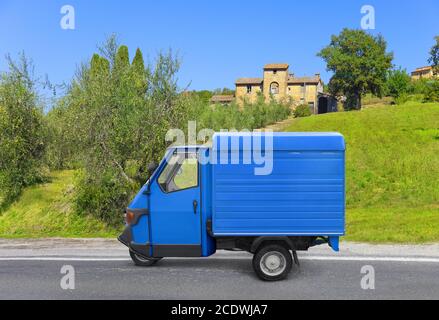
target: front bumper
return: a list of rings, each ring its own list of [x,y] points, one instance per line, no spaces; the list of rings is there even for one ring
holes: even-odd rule
[[[132,235],[131,228],[130,226],[126,226],[126,227],[121,235],[117,238],[118,240],[119,241],[126,246],[129,247],[132,241]]]
[[[151,249],[150,251],[151,247],[150,244],[141,244],[135,243],[132,239],[131,227],[127,226],[124,231],[117,239],[123,244],[129,248],[129,250],[143,257],[148,258],[152,258],[151,253],[150,255]]]
[[[117,239],[123,244],[129,248],[129,249],[137,254],[146,258],[151,258],[151,247],[149,243],[145,243],[139,244],[134,241],[132,228],[138,224],[141,217],[149,215],[149,210],[145,209],[126,209],[133,213],[134,213],[134,217],[130,224],[128,224],[121,235]]]

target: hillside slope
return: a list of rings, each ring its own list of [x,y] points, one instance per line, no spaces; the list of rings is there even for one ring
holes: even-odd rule
[[[355,112],[335,113],[294,120],[284,131],[338,131],[345,136],[347,143],[347,235],[346,240],[377,242],[432,242],[439,241],[439,105],[410,103],[402,106],[382,106]]]
[[[72,206],[74,171],[62,171],[52,173],[51,181],[45,184],[33,186],[26,189],[18,200],[6,210],[0,214],[0,238],[30,238],[53,237],[113,237],[118,232],[107,227],[101,222],[90,217],[79,215],[73,212]]]

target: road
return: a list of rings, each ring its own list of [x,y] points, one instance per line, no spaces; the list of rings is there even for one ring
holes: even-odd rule
[[[423,246],[374,246],[359,244],[342,244],[342,253],[336,254],[325,247],[314,248],[309,253],[300,253],[301,263],[300,268],[295,268],[287,280],[273,283],[262,282],[256,278],[251,267],[251,255],[244,253],[221,252],[212,257],[203,259],[164,259],[155,266],[148,268],[135,267],[129,259],[125,248],[115,242],[106,240],[52,240],[46,243],[42,241],[10,242],[2,240],[0,244],[0,299],[212,299],[216,300],[229,299],[257,300],[262,299],[439,299],[439,245]],[[63,276],[60,269],[65,265],[73,266],[75,273],[75,290],[62,290],[60,283]],[[375,274],[375,290],[362,290],[361,281],[365,274],[361,273],[362,268],[367,265],[373,266]]]

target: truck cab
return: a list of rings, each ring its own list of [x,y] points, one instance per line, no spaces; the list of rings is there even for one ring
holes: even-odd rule
[[[270,137],[263,133],[214,134],[212,146],[188,146],[172,147],[167,150],[160,164],[127,208],[125,216],[126,228],[118,239],[128,247],[133,260],[137,265],[150,266],[165,257],[209,257],[219,250],[244,250],[254,254],[253,265],[257,275],[264,280],[280,280],[287,276],[293,262],[290,251],[298,264],[296,252],[321,243],[327,243],[337,252],[339,237],[344,235],[344,194],[345,186],[344,167],[345,149],[343,137],[339,134],[328,133],[320,134],[274,134]],[[253,154],[255,149],[269,149],[262,152],[266,156],[271,151],[271,171],[266,174],[255,174],[261,165]]]

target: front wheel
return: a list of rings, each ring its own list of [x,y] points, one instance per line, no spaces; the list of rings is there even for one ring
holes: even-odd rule
[[[273,244],[264,246],[258,250],[255,254],[253,258],[253,267],[255,272],[260,279],[267,281],[277,281],[286,278],[291,270],[292,266],[292,258],[290,253],[288,249],[281,245]]]
[[[137,254],[134,252],[130,250],[130,254],[131,258],[135,264],[135,265],[140,266],[146,267],[147,266],[151,266],[155,264],[163,258],[146,258]]]

